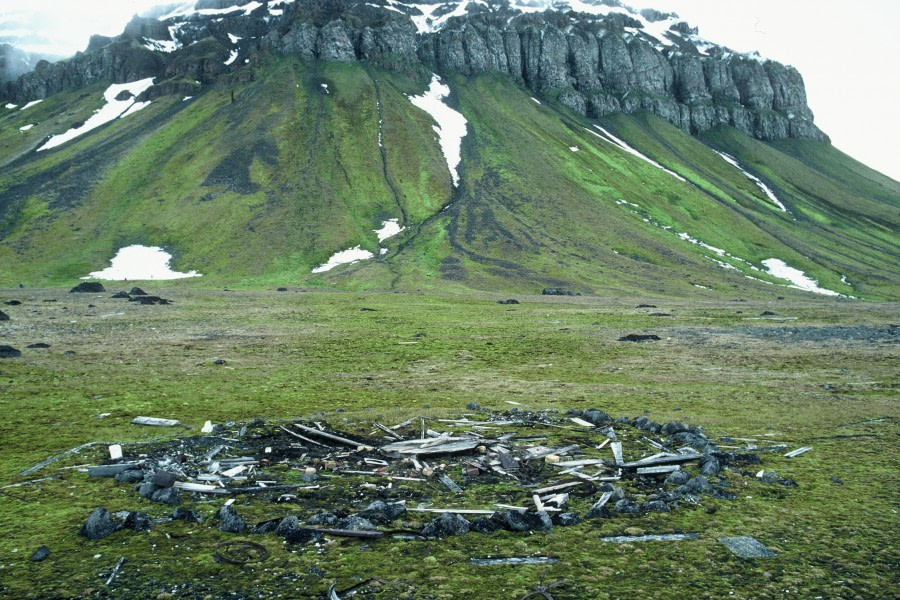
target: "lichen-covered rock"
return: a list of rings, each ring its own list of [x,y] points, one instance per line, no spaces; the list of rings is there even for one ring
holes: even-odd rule
[[[105,508],[97,508],[91,513],[86,521],[81,527],[78,534],[92,541],[100,540],[118,531],[119,526],[113,521],[111,516]]]

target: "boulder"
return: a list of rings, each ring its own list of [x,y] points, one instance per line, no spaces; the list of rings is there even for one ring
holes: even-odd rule
[[[70,289],[70,293],[103,293],[106,291],[102,284],[98,282],[83,282]]]
[[[130,511],[128,514],[124,522],[123,527],[137,532],[150,530],[153,526],[153,521],[147,514],[136,511]]]
[[[181,507],[175,509],[171,515],[171,518],[177,520],[182,520],[188,522],[199,523],[203,521],[203,515],[197,511],[192,510]]]
[[[519,532],[532,531],[543,531],[548,532],[552,530],[552,521],[546,511],[526,512],[512,510],[508,510],[500,513],[508,529]]]
[[[21,351],[11,346],[7,345],[0,345],[0,358],[13,358],[21,356]]]
[[[356,515],[352,515],[336,521],[335,527],[339,529],[344,529],[352,531],[377,531],[377,526],[367,519]]]
[[[50,556],[50,552],[49,548],[45,544],[37,548],[30,558],[30,561],[35,562],[41,562]]]
[[[90,515],[86,521],[81,527],[78,533],[82,536],[93,541],[99,540],[107,537],[117,531],[119,527],[112,519],[106,508],[96,508]]]
[[[429,537],[445,537],[453,535],[463,535],[469,532],[470,528],[469,522],[463,517],[456,513],[443,513],[422,529],[422,535]]]
[[[9,321],[10,319],[9,315],[2,311],[0,311],[0,321]]]
[[[225,506],[218,511],[218,515],[220,521],[219,530],[226,532],[240,533],[246,530],[247,526],[245,520],[237,514],[236,510],[231,506]]]
[[[333,527],[337,524],[338,520],[337,516],[332,513],[324,512],[326,513],[320,513],[307,519],[307,523],[310,525],[330,527]]]

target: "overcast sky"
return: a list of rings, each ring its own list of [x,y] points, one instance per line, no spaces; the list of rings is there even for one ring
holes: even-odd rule
[[[672,0],[624,0],[625,4],[638,8],[652,7],[662,11],[675,12],[700,30],[700,34],[711,41],[742,51],[758,50],[765,57],[795,66],[804,77],[810,106],[815,114],[817,125],[830,135],[835,146],[868,165],[900,181],[900,151],[895,147],[900,136],[900,78],[896,74],[900,51],[900,36],[896,33],[900,18],[900,0]],[[0,42],[7,31],[30,35],[26,49],[68,55],[85,48],[91,34],[117,35],[132,15],[153,5],[174,3],[157,0],[0,0]]]

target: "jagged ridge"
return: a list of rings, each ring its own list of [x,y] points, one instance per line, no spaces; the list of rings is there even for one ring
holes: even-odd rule
[[[18,101],[34,99],[101,80],[124,82],[152,76],[158,77],[158,86],[147,91],[147,97],[186,91],[172,80],[186,76],[207,84],[230,79],[249,80],[259,51],[299,55],[305,60],[362,61],[391,70],[420,74],[426,69],[470,75],[494,71],[503,73],[538,93],[552,95],[583,116],[597,117],[617,112],[651,111],[686,131],[696,134],[726,124],[758,139],[802,138],[828,140],[813,122],[801,75],[792,67],[733,52],[706,42],[676,16],[649,11],[636,15],[614,2],[586,5],[573,0],[578,12],[563,4],[539,13],[528,7],[468,0],[439,5],[409,4],[395,0],[376,0],[380,5],[331,0],[249,2],[238,8],[236,0],[199,0],[194,10],[151,18],[136,17],[116,40],[95,37],[86,52],[62,63],[40,63],[36,70],[0,88],[0,98]]]

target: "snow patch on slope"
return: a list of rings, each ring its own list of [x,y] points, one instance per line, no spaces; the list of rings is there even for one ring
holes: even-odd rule
[[[110,266],[101,271],[93,272],[80,279],[99,279],[111,281],[130,280],[170,280],[202,276],[194,270],[185,273],[173,271],[170,266],[172,256],[159,247],[148,247],[140,245],[133,245],[120,249],[111,261]]]
[[[757,177],[741,166],[734,157],[722,152],[714,151],[719,155],[727,162],[735,167],[739,170],[749,179],[783,212],[791,214],[789,210],[785,206],[776,196],[772,190],[767,186]]]
[[[839,296],[842,295],[834,291],[819,287],[818,282],[810,278],[802,271],[789,266],[782,260],[774,258],[762,260],[762,262],[768,273],[773,276],[791,282],[791,287],[824,295],[831,296]]]
[[[142,80],[123,84],[112,84],[104,93],[105,105],[99,109],[80,127],[73,128],[62,134],[52,136],[38,151],[48,150],[80,136],[118,118],[126,116],[149,105],[151,102],[136,103],[134,98],[153,85],[153,77]],[[125,90],[132,94],[127,100],[116,100],[117,96]]]
[[[607,130],[595,124],[594,127],[604,134],[601,135],[589,129],[584,129],[599,138],[618,147],[623,150],[643,160],[683,182],[688,183],[686,179],[643,154],[612,134]]]
[[[463,115],[446,105],[443,101],[450,93],[450,88],[441,82],[440,77],[434,73],[429,88],[420,96],[408,96],[411,103],[431,115],[438,124],[432,127],[439,137],[439,143],[448,165],[454,187],[458,186],[459,180],[457,169],[461,159],[460,151],[462,139],[467,134],[467,121]]]
[[[327,262],[320,265],[311,270],[312,273],[321,273],[329,271],[340,265],[347,264],[351,264],[374,257],[373,253],[363,249],[359,245],[352,248],[337,252],[330,257]],[[379,242],[382,242],[398,234],[405,229],[399,225],[399,219],[393,218],[382,222],[381,228],[374,230]],[[388,252],[388,248],[380,248],[379,253],[382,256]]]

